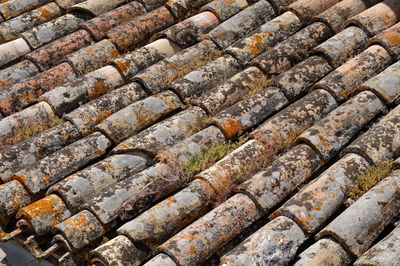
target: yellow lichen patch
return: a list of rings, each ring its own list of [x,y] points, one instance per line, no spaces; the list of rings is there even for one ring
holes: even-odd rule
[[[249,97],[260,92],[269,86],[273,85],[272,84],[270,78],[269,80],[266,76],[262,76],[252,81],[247,85],[248,92],[247,90],[247,96],[249,96]]]
[[[393,160],[383,162],[380,166],[372,166],[362,175],[358,178],[354,185],[348,188],[347,193],[348,197],[353,200],[356,200],[373,187],[380,181],[384,179],[391,171],[393,163]]]

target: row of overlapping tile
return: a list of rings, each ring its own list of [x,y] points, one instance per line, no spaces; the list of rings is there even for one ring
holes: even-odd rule
[[[214,1],[202,9],[214,12],[222,23],[205,36],[200,36],[218,24],[210,12],[203,12],[160,33],[187,50],[176,53],[179,47],[169,42],[166,50],[152,50],[152,43],[113,61],[126,81],[140,81],[116,89],[125,82],[115,68],[108,66],[100,69],[110,88],[98,84],[98,71],[90,72],[81,79],[53,89],[43,95],[41,102],[0,121],[12,121],[25,111],[46,110],[64,116],[75,125],[65,122],[29,140],[10,147],[3,154],[4,159],[2,212],[3,216],[22,218],[14,235],[27,228],[38,236],[47,235],[55,228],[61,234],[54,237],[54,246],[44,253],[39,252],[35,237],[30,237],[25,245],[38,256],[45,256],[62,246],[68,248],[71,254],[98,241],[105,233],[115,230],[122,220],[134,219],[117,230],[121,235],[95,250],[92,255],[95,262],[127,264],[143,262],[152,250],[180,230],[186,228],[158,248],[171,257],[157,256],[151,261],[168,260],[172,263],[195,264],[207,258],[244,229],[274,208],[343,148],[368,123],[385,110],[388,104],[390,109],[398,96],[398,63],[386,68],[398,59],[398,32],[399,4],[392,0],[380,4],[361,1],[298,1],[290,5],[291,11],[277,16],[278,1],[272,6],[266,1],[260,1],[229,18],[247,5],[242,1]],[[222,258],[228,264],[250,264],[255,260],[285,263],[293,259],[298,247],[315,229],[299,228],[301,220],[282,211],[283,215],[295,220],[298,224],[283,216],[272,221],[286,224],[271,232],[283,237],[260,248],[258,255],[248,255],[244,244]],[[194,178],[185,174],[179,166],[195,154],[234,137],[240,132],[250,130],[279,110],[277,114],[269,119],[250,135],[254,138]],[[370,147],[372,140],[350,151],[366,157],[365,169],[369,164],[379,165],[380,161],[368,161],[369,152],[376,155],[376,151],[388,144],[387,158],[398,156],[393,140],[398,130],[391,119],[396,119],[396,111],[383,128],[392,127],[379,143]],[[298,141],[307,143],[294,146],[265,169],[240,186],[237,194],[194,223],[190,223],[207,212],[213,204],[229,197],[236,185],[248,179],[251,172],[265,167],[275,154],[286,147],[303,132]],[[292,227],[288,228],[289,239],[297,240],[290,252],[280,249],[285,236],[280,230],[291,222]],[[122,44],[141,43],[126,29],[134,27],[132,23],[123,24]],[[110,156],[74,174],[78,170],[100,159],[113,144],[118,144]],[[331,184],[341,191],[351,182],[344,180],[340,185],[337,180]],[[28,148],[33,142],[44,152],[37,155]],[[187,187],[149,209],[156,202],[190,183]],[[211,22],[198,24],[192,22],[204,15]],[[214,126],[205,128],[207,113],[211,115]],[[320,225],[331,216],[325,212],[315,224]],[[148,168],[156,154],[165,159]],[[258,236],[269,237],[270,222]],[[264,240],[251,241],[249,253],[254,254],[254,245]],[[373,92],[361,92],[349,100],[356,88]],[[311,93],[299,99],[317,80]],[[368,139],[375,139],[383,130],[379,129]],[[209,39],[192,46],[201,37]],[[55,183],[48,191],[48,196],[40,200],[46,190]],[[342,203],[338,203],[329,210],[334,212]],[[373,36],[390,27],[387,31],[368,41]],[[256,32],[242,39],[247,33],[257,28]],[[347,155],[336,163],[341,167]],[[185,104],[196,105],[181,111]],[[39,159],[39,164],[26,168]],[[93,53],[101,55],[103,48]],[[259,257],[271,253],[271,258]],[[120,51],[124,49],[113,41]],[[161,153],[167,146],[174,146]],[[90,78],[93,82],[85,87]]]

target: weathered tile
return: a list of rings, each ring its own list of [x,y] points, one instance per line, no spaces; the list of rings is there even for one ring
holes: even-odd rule
[[[379,2],[379,0],[366,1],[362,0],[344,0],[340,1],[333,6],[329,8],[325,11],[321,13],[314,16],[314,21],[320,21],[325,23],[330,26],[333,31],[337,33],[341,31],[342,25],[350,18],[362,12],[367,9],[371,6]]]
[[[315,16],[319,14],[333,6],[340,1],[338,0],[298,0],[288,6],[285,10],[289,10],[295,13],[298,15],[302,22],[306,24],[312,20]]]
[[[337,101],[341,103],[347,100],[354,92],[356,88],[364,82],[390,65],[391,61],[390,55],[385,49],[378,45],[373,45],[355,57],[334,70],[318,82],[314,84],[313,88],[321,88],[327,90],[334,96]]]
[[[328,60],[332,67],[337,68],[348,60],[355,56],[360,52],[364,50],[368,40],[368,37],[364,31],[358,27],[351,26],[345,29],[326,41],[315,48],[313,50],[314,53],[321,54]]]
[[[192,12],[197,12],[197,10],[201,8],[204,5],[212,1],[213,0],[168,0],[165,5],[177,19],[181,20],[187,17],[190,17]]]
[[[33,49],[37,48],[53,41],[70,33],[74,31],[78,28],[79,24],[83,22],[84,20],[75,16],[70,14],[65,15],[38,26],[34,28],[24,32],[21,35],[29,44]]]
[[[4,184],[0,184],[0,189],[2,197],[0,197],[0,212],[1,216],[6,216],[10,217],[14,216],[21,207],[28,205],[32,201],[31,197],[20,182],[16,180],[14,180]]]
[[[56,18],[63,14],[58,5],[53,2],[46,5],[11,19],[0,24],[0,34],[4,41],[9,41],[19,38],[21,33],[41,24],[47,22]]]
[[[292,219],[305,231],[310,234],[315,233],[317,229],[335,213],[342,205],[346,197],[346,193],[349,187],[358,179],[367,172],[370,166],[363,158],[355,154],[348,154],[336,162],[316,179],[303,188],[286,202],[275,212],[270,217],[274,217],[283,215]]]
[[[208,34],[213,41],[218,45],[223,48],[227,47],[234,42],[243,37],[251,31],[269,20],[275,16],[274,10],[270,4],[266,1],[259,1],[251,6],[245,9],[229,19],[225,21],[219,25]]]
[[[61,115],[69,112],[75,109],[81,105],[89,101],[99,97],[108,92],[124,84],[122,77],[118,71],[113,66],[107,66],[90,73],[89,73],[82,77],[67,83],[52,90],[42,95],[40,99],[49,103],[57,114]]]
[[[28,222],[29,222],[30,228],[35,234],[39,235],[43,235],[49,233],[54,226],[60,222],[70,217],[71,214],[67,207],[59,196],[53,194],[46,197],[31,204],[20,209],[16,215],[17,219],[23,219]]]
[[[81,2],[69,7],[66,12],[71,12],[75,10],[78,11],[84,11],[89,13],[93,15],[94,16],[98,16],[102,14],[112,10],[127,1],[124,0],[88,0]]]
[[[240,266],[251,265],[287,265],[295,256],[297,251],[297,247],[305,241],[306,237],[299,227],[291,220],[285,217],[279,217],[276,219],[272,220],[245,240],[238,246],[221,258],[221,265],[236,265]]]
[[[167,39],[163,38],[155,41],[133,51],[125,54],[113,60],[113,64],[117,67],[124,76],[126,80],[131,81],[137,73],[154,64],[164,59],[172,56],[176,53],[182,50],[182,49],[172,42]]]
[[[349,20],[345,24],[345,26],[350,25],[356,25],[362,28],[371,37],[390,27],[396,23],[400,18],[400,3],[396,0],[386,0],[380,3],[379,3],[364,11],[359,14],[354,16]]]
[[[112,91],[79,107],[70,113],[65,115],[64,119],[71,121],[78,129],[82,135],[86,135],[92,132],[92,129],[99,123],[114,113],[135,102],[145,97],[147,95],[138,83],[133,82]]]
[[[242,10],[248,7],[249,3],[245,0],[235,0],[231,1],[221,0],[217,0],[209,3],[203,6],[200,11],[204,12],[205,11],[209,11],[216,15],[221,22],[222,22],[228,19]]]
[[[279,74],[292,67],[293,63],[300,61],[308,57],[312,48],[316,47],[317,45],[331,37],[331,31],[324,23],[316,22],[306,27],[275,46],[275,47],[261,54],[251,61],[251,63],[259,67],[265,73],[272,75]]]
[[[318,238],[324,236],[331,236],[341,243],[347,250],[357,257],[367,250],[372,243],[394,216],[398,214],[400,210],[400,199],[399,195],[400,179],[400,171],[395,171],[367,192],[323,229],[317,236]]]
[[[54,114],[50,106],[47,103],[41,102],[31,106],[21,111],[0,120],[0,147],[4,148],[3,147],[7,145],[13,144],[24,138],[25,131],[26,131],[31,127],[36,127],[39,129],[44,129],[48,125],[48,121]]]
[[[161,254],[163,253],[156,255],[156,256],[144,264],[142,265],[147,266],[155,266],[159,265],[172,266],[177,266],[177,265],[170,257],[165,254]]]
[[[156,155],[159,150],[169,146],[175,145],[177,142],[181,141],[190,135],[194,129],[198,128],[198,123],[206,118],[206,114],[200,107],[190,107],[154,125],[131,137],[118,145],[113,149],[113,153],[119,153],[129,151],[144,151],[149,154]]]
[[[330,113],[324,118],[300,135],[297,140],[306,142],[313,146],[321,154],[323,159],[327,160],[331,158],[359,131],[379,113],[385,110],[385,107],[376,95],[370,92],[361,92],[340,106]]]
[[[99,158],[106,153],[108,148],[111,146],[111,143],[106,137],[101,134],[96,132],[53,153],[44,158],[33,166],[20,171],[10,178],[11,179],[19,180],[26,188],[30,193],[35,194],[45,191],[50,186],[76,171]]]
[[[102,193],[95,196],[89,201],[88,207],[98,218],[102,224],[109,224],[116,220],[118,217],[120,209],[126,200],[133,196],[137,191],[156,179],[162,178],[171,174],[171,170],[168,166],[159,163],[137,174],[125,179],[118,183],[109,187],[104,191]]]
[[[120,7],[114,9],[106,13],[100,15],[85,22],[81,23],[80,27],[85,29],[97,40],[103,39],[106,35],[107,31],[132,19],[140,15],[144,14],[146,12],[144,8],[141,4],[136,1],[133,1],[129,3]]]
[[[59,6],[65,10],[66,9],[76,4],[83,2],[85,0],[54,0]]]
[[[167,0],[139,0],[139,2],[143,4],[146,9],[146,10],[150,11],[157,8],[161,6],[167,2]]]
[[[194,265],[203,261],[230,240],[232,239],[256,220],[260,218],[260,214],[252,200],[243,194],[236,194],[214,209],[172,237],[160,246],[157,250],[167,254],[174,258],[180,265]]]
[[[0,44],[0,66],[6,65],[8,63],[30,52],[31,50],[26,42],[26,41],[21,38],[2,44]]]
[[[161,61],[160,62],[149,67],[135,76],[134,76],[133,80],[138,81],[149,91],[154,94],[164,90],[169,83],[214,60],[219,57],[221,53],[213,42],[208,40],[205,40],[174,55]]]
[[[82,248],[91,243],[96,239],[100,237],[104,234],[104,229],[102,225],[90,211],[84,210],[59,224],[55,227],[56,233],[61,234],[64,239],[67,240],[72,249],[78,249]]]
[[[9,20],[10,18],[15,17],[19,15],[29,11],[42,5],[44,5],[50,2],[50,0],[20,0],[16,1],[9,1],[5,2],[0,5],[0,12],[2,16],[5,20]]]
[[[269,49],[279,42],[287,38],[301,28],[302,24],[298,17],[292,12],[288,11],[262,25],[253,32],[251,36],[243,38],[235,42],[230,47],[226,48],[226,52],[232,55],[243,64],[247,64],[258,55]],[[227,1],[223,0],[221,1],[225,2]]]
[[[202,12],[202,13],[195,15],[166,29],[153,35],[151,39],[163,37],[167,38],[182,47],[186,48],[193,45],[205,37],[203,36],[220,23],[217,18],[212,12]]]
[[[157,155],[161,162],[172,167],[177,174],[163,178],[157,179],[151,182],[141,189],[132,197],[125,202],[121,208],[120,213],[120,218],[123,220],[129,220],[135,217],[155,203],[183,187],[193,178],[185,170],[183,165],[188,162],[191,158],[215,145],[225,143],[225,139],[221,131],[216,126],[210,126],[173,146],[162,151]]]
[[[323,58],[319,56],[312,56],[303,61],[275,78],[273,82],[284,94],[290,101],[294,99],[303,93],[317,81],[323,77],[330,72],[332,68],[327,61]]]
[[[386,104],[390,104],[394,102],[400,95],[400,61],[393,64],[377,75],[371,78],[367,81],[362,84],[357,90],[369,90],[380,96],[384,100]]]
[[[39,69],[29,60],[24,60],[7,68],[0,70],[0,90],[2,90],[6,89],[10,87],[14,84],[23,81],[28,78],[34,76],[39,73]]]
[[[183,102],[187,103],[196,98],[200,96],[202,93],[207,91],[219,83],[224,81],[240,70],[241,68],[240,64],[230,55],[225,55],[189,73],[183,77],[171,82],[168,88],[171,89],[179,95]]]
[[[299,260],[293,265],[298,266],[307,266],[311,265],[330,266],[339,266],[350,265],[352,259],[342,247],[337,242],[333,240],[328,238],[324,238],[319,240],[315,243],[309,247],[299,255]]]
[[[249,67],[244,70],[236,74],[222,83],[222,84],[214,87],[206,91],[198,98],[191,101],[193,103],[200,106],[209,113],[214,115],[223,109],[228,107],[236,103],[247,96],[249,96],[249,94],[253,89],[257,91],[263,88],[260,85],[266,80],[264,75],[258,68],[254,67]]]
[[[182,229],[194,220],[207,212],[210,208],[210,204],[215,198],[214,190],[206,182],[197,179],[191,182],[187,187],[159,203],[143,213],[131,221],[126,223],[116,231],[117,233],[127,236],[131,241],[142,244],[152,249],[163,243],[172,235]]]
[[[399,263],[400,259],[400,254],[399,252],[400,248],[399,243],[400,245],[400,226],[397,226],[393,231],[382,240],[376,244],[366,252],[354,263],[355,266],[370,265],[378,266],[378,265],[382,266],[386,266],[395,265]]]
[[[299,186],[311,176],[322,164],[320,159],[316,152],[306,145],[297,145],[291,149],[286,153],[277,159],[269,166],[266,169],[259,172],[243,183],[234,190],[245,194],[252,198],[263,213],[267,213],[293,192]]]
[[[284,8],[288,6],[297,0],[270,0],[269,2],[280,12],[282,12]]]
[[[113,59],[119,56],[119,52],[110,40],[105,39],[99,42],[93,44],[89,46],[83,48],[65,57],[65,61],[69,63],[74,69],[78,75],[84,75],[91,72],[96,70],[112,62]]]
[[[67,63],[63,63],[43,72],[40,73],[26,80],[16,84],[12,87],[0,93],[0,111],[4,114],[10,114],[23,109],[33,103],[37,102],[40,96],[65,83],[76,79],[75,73],[71,66]]]
[[[229,154],[209,168],[196,175],[196,177],[206,181],[210,184],[222,200],[229,196],[234,188],[236,186],[249,178],[251,173],[265,166],[271,158],[271,154],[266,153],[265,147],[258,141],[254,140],[250,140]]]
[[[122,141],[148,127],[169,114],[183,107],[181,102],[177,96],[172,91],[166,91],[135,102],[128,106],[113,114],[104,120],[95,127],[95,130],[103,132],[113,140],[114,142],[119,143]]]
[[[238,134],[255,126],[263,121],[272,114],[288,104],[288,101],[284,94],[276,87],[268,87],[259,92],[231,106],[215,115],[212,120],[224,133],[227,138],[231,138]]]
[[[337,107],[336,101],[334,99],[329,93],[323,90],[315,90],[279,112],[262,124],[249,135],[260,141],[267,147],[268,151],[274,153],[291,145],[294,140],[298,136],[304,131],[331,111]]]
[[[151,158],[145,154],[140,152],[135,153],[116,154],[108,157],[62,180],[49,188],[47,192],[50,195],[54,193],[60,196],[72,212],[77,212],[81,210],[83,205],[90,202],[93,197],[99,195],[104,191],[121,181],[134,175],[143,170],[151,164]]]
[[[381,33],[376,36],[375,36],[368,42],[371,44],[378,44],[382,46],[391,54],[394,59],[398,58],[400,55],[400,23],[398,23],[393,26],[385,30]]]
[[[80,136],[80,135],[76,128],[69,122],[65,122],[42,132],[35,136],[3,149],[0,153],[0,181],[5,182],[11,176],[20,170],[35,164],[38,161],[52,153],[77,140]]]
[[[33,61],[40,69],[42,71],[50,68],[62,62],[65,56],[78,50],[91,44],[92,39],[87,31],[83,30],[79,30],[66,36],[56,40],[33,51],[26,55],[26,58]]]
[[[139,16],[123,24],[112,29],[107,32],[107,36],[116,46],[120,51],[126,51],[137,47],[145,43],[151,35],[173,24],[176,21],[166,7],[161,7],[157,9]]]
[[[130,265],[135,266],[139,265],[144,260],[145,256],[142,251],[138,250],[130,240],[126,236],[119,235],[93,250],[88,254],[88,259],[89,263],[94,263],[99,262],[105,265],[110,265],[119,266]],[[162,265],[167,266],[173,266],[167,264],[163,261]]]
[[[399,157],[400,155],[398,140],[397,136],[399,135],[400,125],[399,118],[400,120],[400,106],[398,106],[384,117],[376,124],[364,134],[359,137],[345,149],[345,153],[351,152],[359,154],[371,163],[379,166],[381,164],[386,161]]]

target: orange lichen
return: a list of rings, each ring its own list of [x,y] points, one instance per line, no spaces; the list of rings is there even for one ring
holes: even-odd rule
[[[104,80],[98,80],[92,87],[92,89],[88,91],[88,97],[91,99],[93,99],[105,94],[110,88],[109,85],[104,82]]]
[[[115,60],[114,63],[122,72],[127,72],[130,67],[130,62],[126,60]]]
[[[246,128],[239,122],[233,119],[229,118],[226,119],[221,122],[217,125],[222,129],[224,133],[227,138],[231,138],[237,134],[238,133],[245,130]]]

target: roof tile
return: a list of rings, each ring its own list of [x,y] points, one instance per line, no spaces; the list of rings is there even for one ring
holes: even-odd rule
[[[204,120],[207,114],[199,107],[190,107],[184,110],[179,113],[164,120],[129,138],[117,146],[113,151],[119,153],[129,151],[143,151],[154,156],[158,153],[158,151],[167,147],[175,144],[189,136],[189,135],[197,126],[198,122]]]
[[[400,211],[400,199],[399,195],[400,177],[400,171],[395,171],[366,193],[347,209],[337,217],[317,235],[318,238],[325,236],[331,236],[334,238],[355,256],[359,256],[368,249],[368,248],[391,220],[392,216]]]
[[[216,123],[224,133],[227,138],[231,138],[241,132],[251,128],[260,123],[273,113],[279,110],[288,103],[287,99],[279,89],[275,87],[268,87],[259,92],[231,106],[215,115],[212,119],[213,123]]]
[[[30,52],[31,50],[26,42],[26,41],[21,38],[2,44],[0,44],[0,66],[3,66],[12,61]]]
[[[385,110],[385,107],[376,95],[370,92],[362,92],[337,108],[298,137],[297,141],[304,141],[308,143],[318,150],[324,160],[328,160],[340,150],[358,131],[379,113]]]
[[[42,95],[40,99],[49,103],[58,115],[70,112],[81,105],[93,99],[97,98],[110,91],[124,84],[122,77],[114,67],[110,66],[106,66],[93,72],[91,72],[82,77],[67,83],[52,90]]]
[[[134,102],[144,98],[146,94],[139,84],[134,82],[121,87],[110,92],[98,98],[83,105],[64,116],[65,119],[70,121],[77,127],[81,134],[85,135],[89,134],[96,125],[114,113]]]
[[[24,60],[20,62],[7,68],[0,70],[0,90],[2,90],[6,89],[10,87],[14,84],[18,82],[22,81],[28,78],[36,75],[39,71],[37,67],[29,60]]]
[[[348,60],[356,55],[364,49],[368,40],[368,37],[363,30],[358,27],[353,26],[345,29],[326,41],[315,48],[313,50],[314,53],[321,54],[325,57],[334,68],[337,68]]]
[[[65,57],[65,61],[67,61],[74,69],[79,76],[84,75],[91,72],[96,70],[110,63],[115,57],[119,56],[119,52],[110,40],[105,39],[99,42],[93,44],[89,46],[83,48]]]
[[[150,11],[157,8],[161,6],[167,2],[167,0],[138,0],[145,6],[146,10]]]
[[[361,156],[354,154],[347,154],[325,171],[315,180],[302,189],[285,203],[275,212],[270,216],[275,217],[283,215],[292,219],[305,231],[310,234],[315,233],[318,228],[338,210],[346,198],[347,189],[369,169],[370,165]]]
[[[302,24],[301,22],[295,14],[291,12],[285,12],[285,13],[273,19],[262,25],[253,32],[251,36],[238,40],[230,46],[226,48],[226,52],[231,54],[243,64],[247,64],[258,55],[269,49],[279,42],[283,40],[291,35],[301,28]]]
[[[190,16],[192,12],[196,11],[202,7],[204,5],[212,1],[213,0],[168,0],[165,5],[178,20],[181,20],[185,18]]]
[[[0,24],[0,34],[4,41],[10,41],[16,39],[20,36],[22,32],[29,30],[36,26],[54,19],[62,15],[62,10],[58,6],[58,5],[53,2],[46,5],[11,19]]]
[[[357,90],[369,90],[380,96],[387,104],[393,103],[400,95],[400,61],[394,64],[393,64],[377,75],[371,78],[360,86]]]
[[[244,70],[234,75],[230,78],[225,81],[220,85],[214,87],[206,91],[198,98],[191,101],[193,103],[200,106],[208,112],[214,115],[220,111],[236,103],[245,97],[257,83],[260,79],[264,78],[264,74],[256,67],[249,67]]]
[[[379,33],[383,30],[388,28],[395,24],[400,18],[400,3],[396,0],[386,0],[382,2],[375,5],[359,14],[354,16],[346,22],[344,26],[354,24],[360,27],[365,30],[368,35],[373,36]]]
[[[208,34],[214,42],[219,46],[223,48],[227,47],[240,38],[244,37],[248,33],[269,20],[275,16],[275,11],[267,1],[262,0],[249,7],[245,9],[229,19],[225,21],[219,25]]]
[[[201,9],[202,12],[207,11],[209,11],[216,15],[221,22],[222,22],[228,19],[242,10],[248,7],[249,4],[248,4],[247,0],[235,0],[231,1],[221,0],[215,0],[203,6]]]
[[[81,210],[85,204],[89,203],[92,198],[101,194],[105,190],[121,181],[130,177],[145,169],[151,163],[151,158],[143,153],[126,153],[122,154],[115,154],[104,159],[62,180],[49,188],[47,192],[48,196],[54,193],[60,196],[72,212],[77,212]]]
[[[394,59],[399,58],[400,54],[400,23],[398,23],[393,26],[385,30],[381,33],[376,36],[375,36],[368,42],[371,44],[378,44],[382,46],[392,55]]]
[[[14,180],[0,185],[0,190],[2,193],[2,197],[0,197],[0,214],[3,216],[8,216],[15,215],[20,208],[29,204],[32,200],[29,194],[18,180]]]
[[[56,40],[33,51],[26,55],[26,58],[33,61],[37,65],[41,71],[43,71],[57,65],[63,61],[65,56],[91,44],[92,40],[91,36],[87,31],[83,30],[79,30],[66,36]]]
[[[54,40],[64,36],[65,35],[75,31],[78,27],[84,20],[73,15],[68,14],[45,23],[38,26],[22,33],[21,35],[28,43],[33,49],[35,49]]]
[[[54,0],[54,2],[56,2],[61,8],[66,9],[74,5],[84,1],[85,0]]]
[[[293,12],[297,14],[302,21],[302,22],[306,24],[317,15],[333,6],[340,1],[338,0],[298,0],[288,6],[285,10],[288,10]]]
[[[259,172],[246,181],[241,184],[236,190],[247,195],[254,200],[261,212],[268,213],[277,205],[294,191],[301,184],[308,179],[320,167],[322,163],[317,153],[306,145],[297,145],[277,159],[269,166],[266,169]]]
[[[3,17],[5,20],[9,20],[10,18],[15,17],[19,15],[29,11],[42,5],[44,5],[50,2],[50,0],[12,0],[14,1],[9,1],[3,2],[0,6],[0,12]]]
[[[196,43],[202,39],[206,33],[207,33],[220,23],[217,18],[212,12],[202,12],[202,13],[195,15],[164,30],[153,35],[151,39],[163,37],[167,38],[180,46],[186,48]]]
[[[346,265],[350,264],[352,260],[345,250],[335,241],[331,239],[327,238],[326,239],[322,239],[313,244],[299,255],[300,259],[293,265],[297,266],[322,265],[328,261],[334,265]]]
[[[172,266],[177,266],[177,265],[171,258],[164,254],[161,253],[157,255],[149,261],[144,264],[146,266],[155,266],[159,265]]]
[[[156,122],[164,117],[168,114],[182,108],[182,104],[178,97],[172,91],[166,91],[155,95],[147,97],[142,100],[134,102],[128,106],[113,114],[98,124],[95,128],[95,130],[103,132],[111,139],[115,142],[118,143],[126,139],[130,136],[135,134]]]
[[[168,87],[178,94],[183,101],[183,102],[187,103],[193,99],[198,97],[204,92],[210,89],[219,83],[224,81],[233,75],[239,70],[241,69],[241,65],[230,55],[224,55],[205,65],[172,82]]]
[[[143,244],[148,247],[155,248],[164,242],[173,234],[184,228],[194,220],[207,212],[210,208],[210,203],[215,197],[214,191],[207,183],[202,180],[196,179],[190,183],[187,187],[157,204],[131,221],[125,224],[117,230],[118,233],[128,236],[134,242]]]
[[[81,24],[80,27],[86,29],[96,40],[100,40],[106,37],[106,33],[111,29],[128,21],[136,17],[145,13],[146,11],[141,4],[136,1],[132,1],[132,2],[117,8],[93,18]]]
[[[37,102],[41,95],[65,83],[76,79],[76,75],[71,66],[67,63],[63,63],[43,72],[40,73],[22,82],[16,84],[12,87],[2,92],[0,97],[1,101],[0,106],[0,111],[4,114],[10,114],[23,109],[33,103]]]
[[[343,102],[349,98],[349,96],[353,94],[356,88],[371,77],[378,73],[385,68],[392,62],[389,53],[383,48],[377,45],[373,45],[355,57],[334,70],[321,80],[316,83],[313,88],[322,88],[330,92],[339,102]]]
[[[84,11],[89,13],[93,15],[94,16],[98,16],[102,14],[112,10],[127,1],[125,0],[88,0],[81,2],[69,7],[68,6],[67,12],[80,11]]]
[[[279,217],[268,223],[258,231],[246,239],[238,246],[226,254],[221,259],[221,263],[228,265],[254,265],[261,264],[266,261],[276,264],[287,264],[295,257],[297,249],[292,247],[297,247],[305,241],[305,236],[301,229],[291,220],[285,217]]]
[[[246,228],[254,221],[261,217],[253,201],[245,195],[241,194],[236,194],[214,209],[175,235],[160,246],[157,250],[167,254],[173,258],[181,265],[192,265],[197,264],[207,258],[208,256],[237,235],[245,228]]]
[[[121,51],[126,51],[129,49],[136,48],[146,42],[149,37],[153,34],[173,24],[175,20],[169,11],[165,7],[161,7],[148,13],[146,13],[110,30],[107,32],[107,36],[114,44]]]

